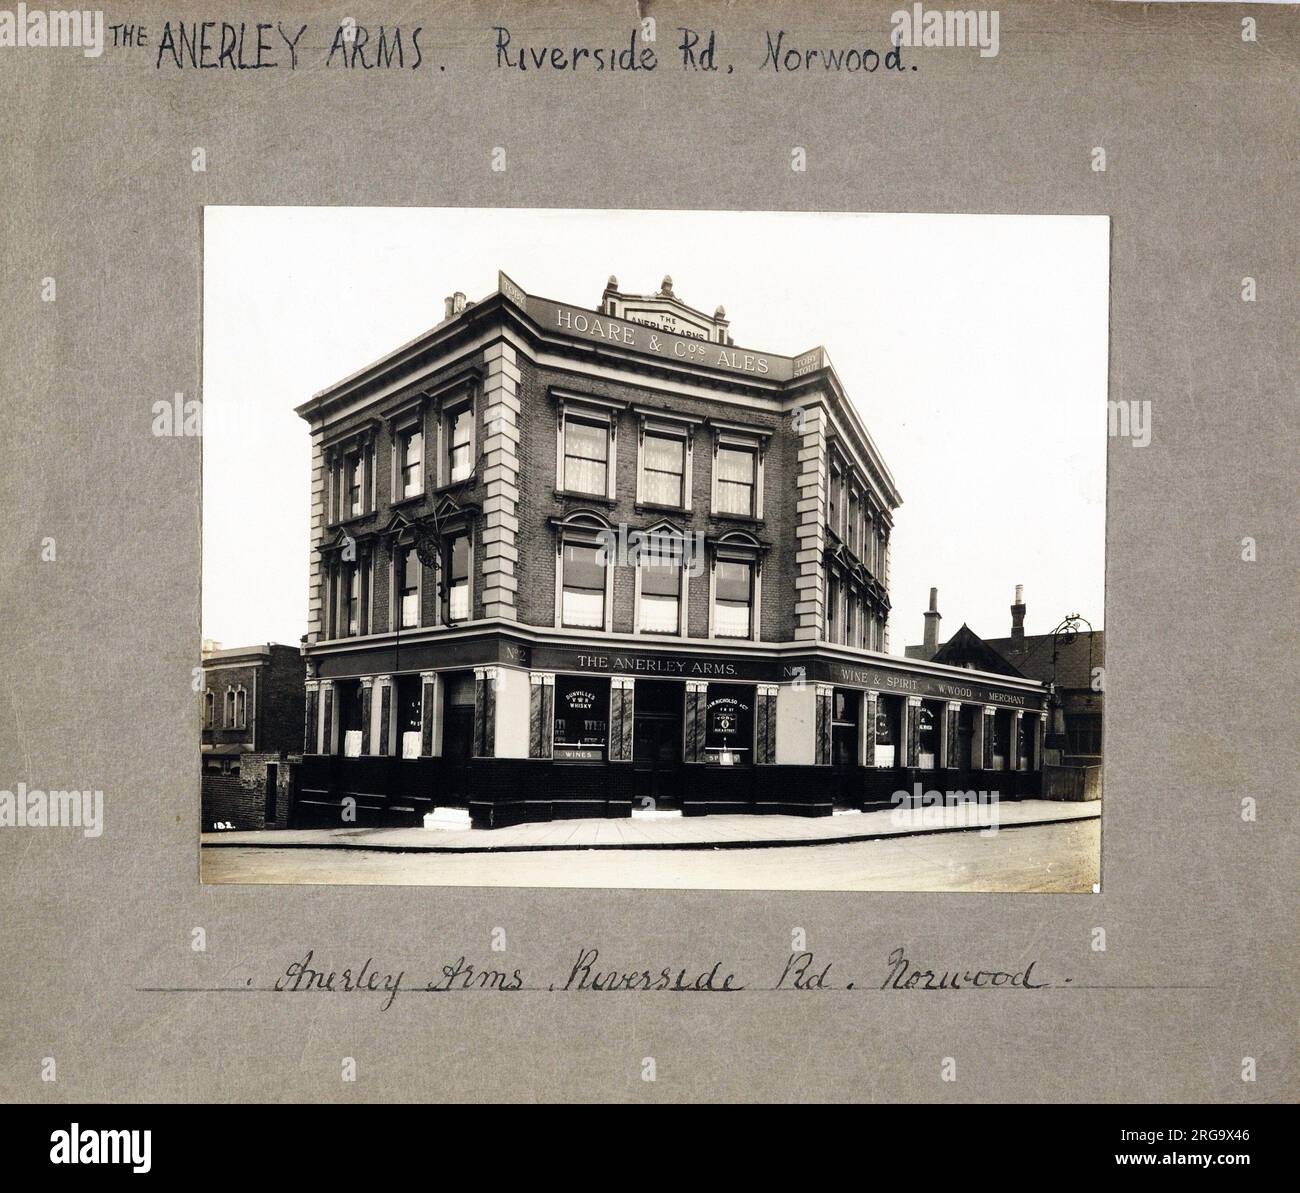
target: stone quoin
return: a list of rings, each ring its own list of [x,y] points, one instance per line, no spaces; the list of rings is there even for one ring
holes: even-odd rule
[[[294,824],[419,823],[435,808],[464,808],[479,828],[564,817],[624,817],[637,810],[818,815],[882,805],[914,784],[998,791],[1002,798],[1038,793],[1045,687],[1035,680],[889,655],[889,565],[893,512],[902,501],[890,472],[821,346],[793,357],[737,346],[722,306],[711,315],[680,300],[669,277],[653,295],[625,294],[612,276],[593,309],[532,295],[501,273],[496,291],[477,302],[452,294],[433,329],[298,406],[312,443],[310,571],[303,754],[293,807]]]

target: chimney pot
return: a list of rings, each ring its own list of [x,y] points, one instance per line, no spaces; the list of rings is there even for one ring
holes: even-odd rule
[[[937,608],[937,588],[933,586],[930,590],[929,608],[924,615],[924,652],[927,659],[932,658],[938,650],[938,639],[941,616]]]
[[[451,319],[455,313],[453,296],[447,296],[444,300],[444,319]]]
[[[1011,627],[1011,637],[1016,640],[1025,638],[1024,622],[1026,607],[1023,601],[1023,584],[1017,584],[1015,588],[1015,602],[1011,607],[1012,622]]]

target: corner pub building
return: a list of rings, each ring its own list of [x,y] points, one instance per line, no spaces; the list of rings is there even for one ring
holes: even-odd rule
[[[888,655],[890,533],[900,494],[822,347],[791,357],[735,347],[723,307],[708,315],[679,300],[668,277],[653,296],[623,294],[612,277],[593,311],[529,294],[501,273],[497,291],[479,302],[448,297],[443,320],[425,334],[297,407],[312,440],[311,545],[305,743],[294,822],[336,825],[348,807],[360,823],[418,824],[436,808],[466,809],[476,828],[556,818],[629,816],[634,809],[815,815],[887,804],[898,789],[985,789],[1004,797],[1038,792],[1045,692],[1038,682]]]

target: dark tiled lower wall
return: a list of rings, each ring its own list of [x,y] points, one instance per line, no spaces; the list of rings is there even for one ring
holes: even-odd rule
[[[474,827],[495,828],[533,821],[629,816],[637,799],[637,776],[630,763],[568,764],[547,759],[475,759],[457,765],[443,759],[333,758],[314,756],[303,761],[293,819],[294,825],[375,824],[418,824],[436,805],[468,808]],[[838,808],[888,807],[894,793],[921,781],[922,790],[996,790],[1003,799],[1038,794],[1037,773],[858,770],[842,775],[827,767],[773,765],[727,768],[698,765],[682,767],[680,783],[669,793],[685,815],[756,814],[826,816]],[[348,800],[356,818],[351,822],[342,817]]]
[[[545,760],[484,759],[475,761],[469,807],[474,827],[502,827],[525,822],[563,819],[625,817],[631,815],[633,773],[630,764],[566,764]]]

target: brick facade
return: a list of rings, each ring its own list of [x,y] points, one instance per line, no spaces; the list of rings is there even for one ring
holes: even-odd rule
[[[312,442],[307,719],[297,724],[308,776],[303,807],[326,819],[348,790],[368,815],[416,814],[440,802],[471,807],[476,824],[586,814],[620,814],[661,801],[684,812],[786,808],[822,815],[841,797],[853,807],[916,765],[922,716],[908,712],[890,779],[864,773],[877,765],[876,691],[927,690],[952,678],[952,669],[926,666],[918,677],[887,656],[889,534],[900,495],[823,349],[792,358],[737,349],[722,308],[711,317],[680,302],[668,278],[656,296],[624,295],[612,279],[596,308],[571,307],[527,294],[502,274],[498,291],[476,304],[449,298],[445,318],[432,331],[301,405]],[[638,622],[644,571],[620,556],[584,585],[560,585],[561,558],[584,559],[594,543],[659,528],[702,550],[698,572],[681,577],[677,633],[651,633]],[[656,434],[681,446],[682,480],[648,476],[644,436]],[[1039,708],[1038,686],[1008,682],[1007,700]],[[855,709],[857,745],[848,749],[840,707]],[[830,780],[846,759],[862,774]],[[571,597],[574,611],[565,625],[557,613]],[[570,420],[585,429],[567,446]]]

